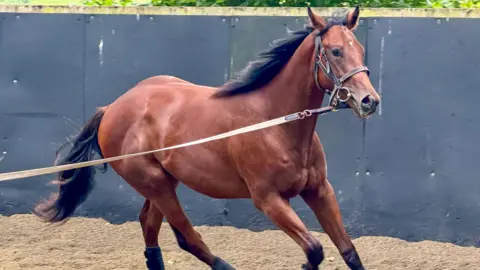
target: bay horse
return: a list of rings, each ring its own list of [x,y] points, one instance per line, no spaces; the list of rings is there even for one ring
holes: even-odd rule
[[[359,6],[340,19],[326,20],[308,8],[308,23],[305,28],[294,32],[287,38],[279,40],[246,67],[240,76],[217,88],[195,84],[172,76],[154,76],[140,82],[109,105],[99,108],[80,131],[67,155],[55,164],[65,164],[93,160],[95,153],[105,158],[166,147],[210,136],[310,108],[319,108],[326,93],[330,95],[330,104],[338,108],[350,108],[361,120],[375,113],[380,98],[368,78],[368,70],[364,65],[364,49],[353,34],[359,22]],[[299,195],[313,211],[324,230],[338,249],[349,269],[364,269],[362,262],[344,227],[334,190],[328,180],[325,154],[318,136],[314,131],[318,116],[314,115],[297,121],[198,145],[110,162],[111,167],[146,200],[139,216],[145,244],[144,255],[148,269],[165,269],[158,237],[163,218],[167,220],[176,237],[179,247],[195,256],[213,269],[234,269],[229,263],[212,253],[194,229],[177,198],[176,191],[179,181],[195,191],[214,198],[250,198],[256,207],[301,247],[307,260],[302,269],[318,269],[324,258],[322,245],[310,232],[291,207],[288,200]],[[36,206],[34,212],[42,220],[53,223],[66,220],[86,198],[93,187],[95,166],[61,171],[58,176],[59,192]]]

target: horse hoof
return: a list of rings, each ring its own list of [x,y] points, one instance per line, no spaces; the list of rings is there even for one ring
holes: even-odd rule
[[[302,270],[319,270],[319,267],[313,268],[306,263],[307,264],[303,264],[302,266]]]
[[[237,270],[234,268],[222,259],[218,257],[216,257],[211,269],[214,270]]]

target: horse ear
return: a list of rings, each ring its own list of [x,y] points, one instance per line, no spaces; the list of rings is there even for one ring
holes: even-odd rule
[[[325,20],[320,16],[314,13],[310,7],[307,7],[310,26],[317,29],[321,29],[320,30],[324,28],[326,24]]]
[[[347,28],[353,31],[357,28],[359,22],[360,14],[360,9],[358,5],[354,10],[347,13],[346,18],[346,23]]]

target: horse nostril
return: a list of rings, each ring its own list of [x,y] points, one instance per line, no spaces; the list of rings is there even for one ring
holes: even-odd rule
[[[361,102],[361,106],[363,110],[368,111],[375,111],[377,103],[374,98],[370,95],[368,95],[362,99]]]
[[[361,100],[362,106],[370,107],[373,103],[374,101],[372,96],[368,95]]]

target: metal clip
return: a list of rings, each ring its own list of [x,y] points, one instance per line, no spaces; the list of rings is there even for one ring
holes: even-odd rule
[[[295,113],[285,116],[284,120],[285,119],[287,121],[291,121],[299,119],[301,119],[305,118],[304,114],[299,112],[300,113]]]
[[[305,116],[306,117],[308,117],[312,115],[312,111],[307,109],[308,110],[304,110],[303,113]]]

